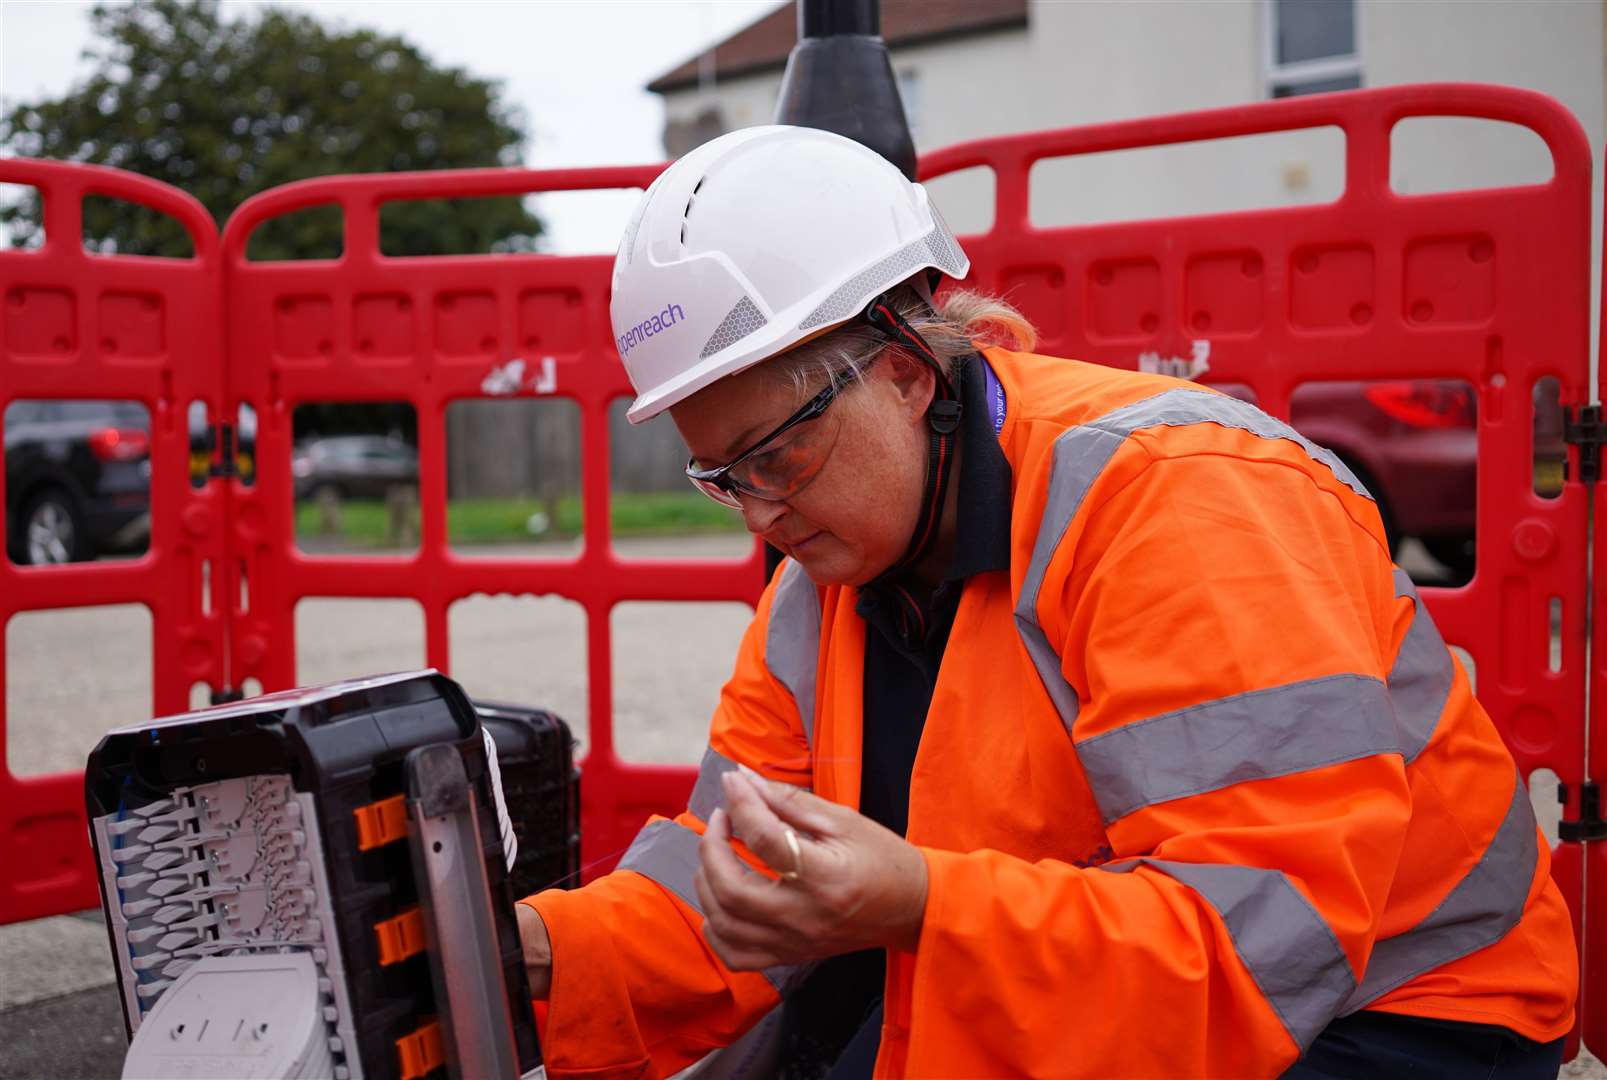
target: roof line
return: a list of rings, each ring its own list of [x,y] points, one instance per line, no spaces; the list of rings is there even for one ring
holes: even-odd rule
[[[656,87],[667,80],[674,73],[686,67],[695,68],[704,56],[716,51],[720,45],[749,32],[762,23],[772,18],[782,11],[793,6],[791,0],[783,3],[760,15],[714,44],[697,52],[646,85],[646,89],[657,92]],[[688,79],[677,79],[677,83],[695,84],[698,80],[695,76]]]
[[[890,52],[909,47],[934,43],[945,40],[1003,31],[1027,27],[1029,20],[1025,13],[1008,15],[962,26],[907,34],[886,41]],[[672,72],[695,63],[712,50],[704,50],[672,71],[647,84],[646,89],[662,95],[697,86],[699,81],[697,73],[675,77]],[[768,71],[784,69],[788,58],[784,56],[720,68],[717,73],[717,82],[746,77]]]

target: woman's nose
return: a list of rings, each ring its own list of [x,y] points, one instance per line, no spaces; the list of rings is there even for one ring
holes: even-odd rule
[[[756,535],[762,535],[773,528],[786,511],[786,502],[765,500],[743,493],[738,495],[742,505],[742,513],[747,530]]]

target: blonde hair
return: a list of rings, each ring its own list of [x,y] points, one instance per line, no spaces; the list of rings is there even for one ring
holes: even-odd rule
[[[954,290],[937,299],[935,312],[910,280],[895,287],[888,295],[889,305],[920,334],[943,364],[951,379],[957,379],[958,361],[984,347],[996,346],[1028,352],[1037,344],[1037,332],[1024,315],[1003,299],[970,290]],[[782,354],[769,362],[778,376],[790,379],[801,397],[807,391],[850,372],[856,379],[874,357],[886,348],[903,349],[857,318]]]

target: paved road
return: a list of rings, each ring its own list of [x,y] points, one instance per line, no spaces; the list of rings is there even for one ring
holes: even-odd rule
[[[79,768],[107,728],[151,716],[151,618],[141,604],[18,614],[6,627],[7,760],[14,774],[25,775]],[[630,659],[616,667],[614,682],[616,738],[622,755],[652,762],[696,762],[709,717],[751,612],[742,604],[628,603],[615,608],[610,627],[616,656]],[[448,617],[453,674],[475,697],[544,706],[569,720],[583,736],[587,705],[585,614],[577,604],[555,597],[475,596],[455,604]],[[298,682],[305,685],[351,676],[422,667],[425,654],[422,610],[410,600],[308,599],[296,612]],[[750,548],[746,535],[720,535],[620,542],[616,547],[627,557],[741,558]],[[497,554],[553,555],[551,545],[497,548]],[[205,704],[205,688],[197,687],[195,704]]]
[[[127,606],[22,614],[11,620],[6,636],[8,760],[13,771],[24,775],[79,767],[106,728],[150,717],[151,621],[143,606]],[[0,1078],[108,1078],[119,1074],[125,1043],[104,927],[99,911],[0,927]],[[702,750],[709,717],[751,613],[745,605],[634,603],[616,607],[610,628],[615,654],[632,658],[614,678],[616,745],[625,757],[654,762],[697,762]],[[583,737],[587,710],[585,616],[579,606],[555,597],[476,596],[456,604],[448,619],[454,674],[476,697],[545,706],[571,720]],[[412,601],[329,600],[307,601],[297,609],[298,671],[302,683],[423,666],[423,616]],[[750,548],[745,535],[625,541],[617,546],[628,557],[742,557]],[[552,546],[530,546],[529,554],[551,558]],[[499,556],[523,551],[499,547]]]
[[[13,772],[28,774],[78,767],[106,728],[150,716],[150,618],[141,606],[20,614],[6,628],[8,759]],[[111,962],[98,912],[0,928],[0,1077],[98,1077],[118,1074],[122,1054],[121,1013],[110,984]],[[744,605],[641,604],[616,608],[610,627],[616,655],[631,659],[615,671],[615,738],[625,757],[654,762],[695,762],[701,750],[708,718],[750,613]],[[587,713],[585,615],[578,606],[554,597],[478,597],[462,601],[451,611],[450,626],[453,674],[477,697],[543,705],[576,722],[582,736]],[[411,601],[313,600],[297,611],[298,671],[304,683],[423,665],[422,616]],[[624,551],[639,556],[740,557],[748,548],[742,535],[622,543]],[[1550,792],[1537,784],[1537,809],[1553,834],[1557,812]],[[1561,1075],[1607,1080],[1600,1063],[1573,1063]],[[1426,555],[1408,549],[1402,561],[1419,576],[1436,572]],[[553,548],[531,546],[531,554],[551,555]]]

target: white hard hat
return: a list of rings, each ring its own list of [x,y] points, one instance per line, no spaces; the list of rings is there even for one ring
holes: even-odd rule
[[[927,267],[957,279],[968,273],[969,261],[920,184],[912,183],[877,153],[847,138],[817,129],[775,125],[738,129],[698,147],[668,167],[648,189],[627,227],[613,267],[611,313],[614,340],[638,396],[626,414],[631,423],[641,423],[722,377],[738,372],[859,314],[872,299]]]

